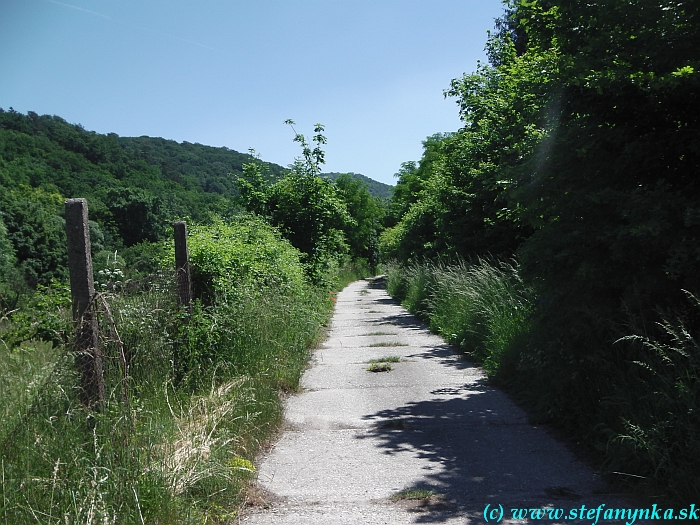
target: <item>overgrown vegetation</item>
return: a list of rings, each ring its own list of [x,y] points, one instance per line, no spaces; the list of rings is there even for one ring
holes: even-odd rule
[[[298,251],[260,219],[243,217],[235,224],[219,222],[213,226],[193,228],[190,245],[197,301],[189,317],[176,306],[173,276],[168,272],[130,283],[103,295],[100,301],[101,352],[106,356],[107,401],[100,412],[90,412],[80,404],[77,379],[69,353],[50,344],[24,343],[20,348],[2,347],[3,417],[0,435],[3,487],[0,519],[9,523],[199,523],[231,519],[243,501],[245,482],[251,475],[256,452],[278,423],[281,413],[279,392],[295,390],[307,360],[307,350],[319,337],[333,304],[327,290],[314,287],[307,282]],[[4,334],[10,333],[17,323],[5,319]],[[170,256],[162,262],[170,267]]]
[[[388,291],[406,307],[429,322],[431,328],[482,365],[495,383],[504,386],[530,404],[535,419],[555,424],[575,433],[578,442],[587,444],[598,454],[605,469],[623,483],[630,483],[650,494],[679,501],[686,501],[698,491],[696,473],[700,466],[697,403],[700,386],[700,346],[694,328],[700,315],[700,301],[688,293],[690,303],[681,317],[673,318],[670,311],[655,327],[646,327],[647,335],[642,335],[641,327],[607,325],[612,334],[637,331],[638,335],[620,336],[609,344],[617,353],[604,354],[601,348],[591,347],[587,359],[572,363],[566,340],[561,340],[558,353],[539,346],[553,334],[541,334],[542,323],[534,290],[523,282],[516,267],[509,264],[480,261],[475,264],[460,263],[452,265],[431,263],[400,265],[392,262],[386,265]]]
[[[380,246],[386,260],[399,260],[389,286],[410,308],[429,317],[431,326],[483,362],[490,374],[530,404],[537,418],[562,426],[577,441],[601,453],[608,470],[621,480],[641,482],[653,495],[690,503],[700,496],[697,475],[698,427],[697,371],[698,309],[688,304],[686,294],[700,294],[699,210],[700,132],[698,4],[660,0],[644,0],[583,3],[564,0],[510,0],[486,43],[488,62],[452,82],[446,94],[456,100],[464,127],[453,133],[433,135],[426,140],[421,161],[403,163]],[[417,261],[456,261],[459,257],[475,264],[442,265]],[[517,261],[514,266],[501,266],[500,261]]]
[[[520,279],[516,267],[509,264],[481,261],[476,264],[459,263],[452,265],[437,263],[411,264],[405,267],[392,262],[385,266],[388,292],[410,310],[428,321],[432,330],[482,364],[490,376],[497,376],[505,361],[509,359],[529,327],[529,316],[533,306],[533,293]]]
[[[207,225],[218,217],[230,219],[246,210],[260,214],[260,210],[249,206],[250,200],[240,196],[245,165],[255,165],[260,172],[260,186],[273,188],[274,198],[267,210],[279,227],[306,253],[312,251],[309,244],[302,246],[304,230],[298,228],[305,217],[296,217],[294,207],[308,205],[303,199],[316,197],[320,206],[331,205],[326,213],[343,219],[332,228],[343,230],[340,234],[324,236],[328,250],[346,246],[347,259],[364,258],[373,266],[377,261],[376,239],[379,233],[385,200],[370,195],[367,184],[354,175],[333,174],[337,184],[319,176],[322,156],[311,174],[307,160],[300,159],[287,169],[229,149],[148,137],[133,138],[96,134],[55,116],[19,113],[11,109],[0,111],[0,307],[10,311],[38,284],[48,285],[52,279],[66,280],[65,230],[63,203],[66,198],[87,198],[90,210],[92,251],[95,261],[104,260],[116,250],[133,278],[135,272],[150,273],[155,268],[143,266],[153,259],[148,252],[168,237],[170,225],[178,219]],[[311,229],[308,235],[312,243],[322,233]]]
[[[565,0],[510,0],[487,43],[488,63],[452,82],[446,93],[457,101],[463,128],[427,137],[421,161],[404,163],[388,210],[353,178],[321,179],[323,126],[317,125],[311,141],[294,131],[303,153],[286,172],[247,156],[223,173],[216,161],[201,172],[169,142],[96,135],[52,117],[0,111],[0,302],[7,396],[3,444],[18,457],[3,454],[3,510],[50,521],[58,515],[54,501],[71,502],[69,520],[83,521],[84,513],[162,507],[184,516],[207,515],[221,503],[208,497],[249,467],[214,476],[191,476],[195,483],[163,482],[157,471],[193,472],[157,467],[164,445],[145,441],[146,459],[123,455],[113,443],[130,443],[151,413],[158,435],[186,434],[194,419],[224,412],[202,408],[211,404],[228,408],[228,399],[274,400],[276,388],[294,388],[296,373],[277,368],[279,361],[298,367],[304,351],[289,350],[312,336],[287,334],[279,324],[306,334],[333,302],[333,284],[344,267],[343,282],[373,270],[380,252],[388,264],[389,291],[431,322],[431,327],[483,363],[490,376],[530,404],[535,418],[556,424],[600,455],[607,469],[623,481],[635,481],[654,495],[688,504],[699,497],[698,347],[700,324],[700,193],[699,4],[666,0],[643,0],[584,3]],[[105,414],[89,416],[74,405],[73,377],[61,354],[35,340],[64,344],[67,332],[61,284],[66,278],[62,206],[64,196],[90,199],[92,242],[100,288],[109,293],[118,334],[104,343],[111,353],[112,394]],[[183,325],[164,282],[150,276],[135,288],[128,285],[158,270],[169,221],[189,216],[203,226],[194,233],[198,299],[189,323]],[[183,438],[183,443],[214,439],[206,450],[224,450],[237,439],[213,430],[205,436]],[[153,378],[154,402],[139,409],[139,373]],[[272,400],[238,416],[256,429],[265,427],[252,414],[275,414]],[[261,330],[269,330],[283,342],[259,352]],[[246,466],[247,441],[234,450],[233,466]],[[50,454],[53,431],[70,436]],[[206,157],[223,163],[229,152],[206,150]],[[122,353],[119,341],[145,352]],[[115,479],[121,490],[96,488]],[[81,482],[64,483],[67,469]],[[232,227],[245,210],[253,216]],[[187,145],[188,154],[202,151],[198,145]],[[51,388],[38,387],[49,373]]]
[[[296,159],[289,173],[273,184],[266,182],[266,166],[260,162],[244,165],[244,175],[237,180],[241,191],[241,200],[247,209],[266,218],[272,224],[278,227],[297,249],[302,252],[309,276],[316,284],[322,284],[323,277],[331,273],[345,262],[355,261],[356,268],[366,265],[373,271],[378,262],[378,251],[377,240],[385,210],[380,200],[370,195],[366,187],[349,175],[339,176],[334,183],[320,176],[324,155],[322,146],[326,141],[321,123],[314,127],[313,148],[304,135],[296,132],[293,121],[287,120],[295,133],[294,140],[302,146],[303,156]]]
[[[283,173],[267,166],[258,188],[275,196],[267,210],[243,210],[247,200],[235,195],[236,177],[228,175],[229,185],[213,197],[192,187],[187,201],[184,181],[165,181],[151,164],[133,161],[129,148],[119,150],[117,138],[95,135],[55,118],[0,113],[3,134],[0,233],[0,388],[0,473],[2,480],[0,523],[214,523],[230,521],[244,502],[256,452],[278,425],[281,414],[280,395],[296,389],[310,349],[318,340],[333,308],[337,286],[372,273],[362,241],[361,224],[378,229],[382,206],[361,186],[344,177],[339,187],[317,176],[322,153],[319,146],[312,167],[303,142],[304,156]],[[94,302],[100,325],[100,353],[104,356],[107,399],[97,412],[81,405],[80,386],[70,349],[73,333],[66,273],[63,197],[85,189],[90,205],[96,296]],[[165,240],[169,221],[188,215],[200,220],[190,221],[189,249],[195,301],[188,309],[176,306],[173,249]],[[318,198],[342,219],[341,229],[305,231],[304,206]],[[75,172],[33,174],[51,155],[73,163]],[[139,146],[175,147],[170,142],[141,139]],[[112,165],[92,154],[109,145]],[[243,168],[250,172],[265,166],[256,160]],[[94,187],[87,183],[89,169],[98,173]],[[20,165],[27,168],[12,179],[9,171]],[[32,147],[18,151],[16,141]],[[30,129],[11,129],[31,122]]]

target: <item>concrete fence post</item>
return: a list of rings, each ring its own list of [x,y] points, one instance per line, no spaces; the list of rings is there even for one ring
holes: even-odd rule
[[[175,256],[176,276],[177,300],[179,305],[185,307],[185,314],[182,320],[184,328],[192,312],[192,290],[190,278],[189,256],[187,242],[187,228],[185,222],[174,222],[174,229]],[[185,360],[183,354],[182,341],[176,341],[173,348],[173,360],[175,379],[176,383],[181,381],[185,372]]]
[[[176,280],[178,304],[186,307],[189,311],[192,298],[192,292],[190,276],[189,258],[187,242],[187,229],[186,222],[174,222],[174,229],[175,254],[176,272]]]
[[[65,210],[68,256],[72,302],[72,315],[76,328],[74,345],[76,366],[81,376],[81,393],[82,401],[87,407],[97,408],[104,402],[105,394],[102,357],[98,354],[98,325],[93,300],[95,295],[89,230],[87,201],[83,199],[70,199],[65,201]]]

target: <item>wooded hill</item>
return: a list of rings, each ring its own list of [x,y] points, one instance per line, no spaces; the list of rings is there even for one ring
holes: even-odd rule
[[[374,180],[361,174],[353,173],[349,173],[353,179],[360,181],[361,183],[365,185],[370,194],[376,197],[387,200],[391,198],[393,190],[393,186],[388,185]],[[336,172],[330,172],[328,173],[321,173],[320,177],[326,177],[335,182],[343,174]]]
[[[0,224],[0,239],[10,240],[16,256],[16,265],[24,279],[32,286],[38,283],[47,283],[53,278],[65,279],[65,248],[62,218],[63,199],[85,197],[89,202],[93,251],[116,250],[131,263],[139,259],[144,241],[157,241],[163,239],[166,229],[174,220],[187,218],[195,222],[206,222],[214,216],[229,217],[240,211],[238,180],[246,163],[260,162],[266,182],[279,181],[288,170],[276,164],[257,161],[253,156],[228,149],[150,137],[120,137],[113,133],[105,135],[86,130],[80,125],[70,124],[60,117],[0,110]],[[371,191],[384,185],[372,181]],[[361,176],[353,176],[366,182],[371,180]]]

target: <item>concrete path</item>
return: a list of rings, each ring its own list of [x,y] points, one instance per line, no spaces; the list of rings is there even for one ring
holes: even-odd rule
[[[630,508],[630,503],[606,493],[606,486],[562,445],[539,428],[528,423],[526,415],[501,392],[486,385],[483,371],[464,360],[389,297],[378,281],[358,281],[339,293],[329,338],[313,355],[312,365],[302,379],[303,392],[289,399],[286,408],[287,430],[258,466],[259,485],[269,493],[269,506],[251,509],[240,519],[243,524],[315,525],[439,523],[443,524],[524,523],[512,519],[512,509],[552,507],[538,521],[549,523],[595,523],[585,514],[603,504],[597,523],[607,523],[603,515],[607,508]],[[430,491],[439,496],[421,500],[392,500],[392,496],[408,489]],[[392,371],[368,372],[368,360],[399,356],[401,362],[391,363]],[[577,519],[584,504],[584,520],[572,519],[572,509]],[[556,520],[558,508],[565,514]]]

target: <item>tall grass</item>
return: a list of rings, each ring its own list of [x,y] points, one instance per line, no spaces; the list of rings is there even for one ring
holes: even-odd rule
[[[162,276],[143,284],[139,290],[109,294],[100,311],[101,347],[106,363],[107,399],[101,411],[91,413],[79,403],[78,382],[68,350],[47,345],[21,350],[0,347],[3,412],[10,415],[0,425],[0,523],[22,524],[147,523],[211,523],[231,519],[245,496],[245,487],[254,470],[252,460],[281,419],[280,391],[294,390],[307,361],[308,348],[316,341],[333,305],[326,292],[303,286],[303,292],[284,295],[270,290],[239,289],[234,300],[195,309],[187,324],[175,303],[172,276]],[[177,381],[174,368],[174,346],[187,355],[191,368]]]
[[[700,315],[700,300],[688,292],[688,297],[693,306],[690,315],[659,321],[655,335],[633,335],[622,338],[617,343],[633,345],[639,351],[632,368],[618,382],[619,388],[606,402],[609,408],[623,413],[620,424],[614,429],[604,426],[610,437],[608,446],[610,469],[625,475],[632,474],[637,480],[641,479],[648,492],[667,496],[680,502],[694,502],[700,498],[700,483],[697,476],[700,471],[700,341],[697,331],[697,320]]]
[[[24,344],[12,351],[0,339],[0,441],[4,438],[24,416],[38,392],[52,372],[59,358],[59,350],[53,347],[51,343],[36,341],[31,344]]]
[[[412,264],[405,266],[390,264],[386,266],[388,291],[411,311],[417,313],[429,321],[431,329],[481,363],[490,375],[496,375],[506,352],[518,352],[514,345],[528,328],[528,315],[532,308],[532,291],[522,282],[515,266],[505,263],[496,263],[480,260],[475,265],[462,262],[451,265],[436,263]]]

